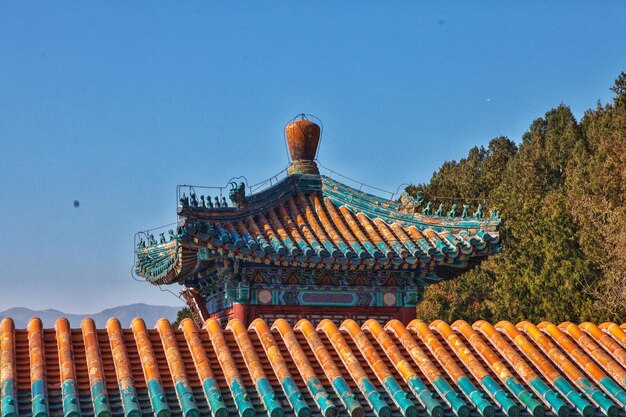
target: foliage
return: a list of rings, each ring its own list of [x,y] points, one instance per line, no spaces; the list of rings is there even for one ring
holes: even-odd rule
[[[502,252],[455,280],[428,287],[424,300],[417,308],[418,317],[428,320],[439,318],[450,321],[461,318],[470,321],[481,319],[495,320],[572,321],[619,319],[626,316],[626,198],[626,74],[622,73],[611,90],[615,93],[614,102],[587,112],[579,123],[568,107],[561,105],[535,120],[523,137],[519,148],[511,140],[502,137],[491,140],[488,149],[473,147],[467,157],[458,162],[446,162],[433,176],[430,183],[408,187],[409,192],[423,191],[426,200],[438,200],[447,204],[471,200],[499,209],[503,221],[501,232],[505,245]],[[452,200],[442,200],[443,195]]]
[[[598,105],[596,109],[587,111],[580,124],[586,139],[585,145],[578,150],[578,156],[574,162],[573,174],[569,180],[569,188],[572,214],[580,226],[579,234],[586,257],[599,267],[603,279],[597,285],[589,284],[586,289],[599,300],[596,307],[607,311],[612,319],[617,320],[626,316],[626,249],[623,242],[626,238],[626,74],[622,72],[611,90],[616,94],[614,102],[605,106]]]
[[[177,312],[177,316],[175,321],[172,323],[173,328],[177,329],[182,321],[186,318],[190,318],[193,319],[192,313],[190,308],[189,307],[185,307],[183,308]]]

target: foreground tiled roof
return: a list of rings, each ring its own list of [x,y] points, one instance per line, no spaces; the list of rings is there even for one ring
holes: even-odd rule
[[[292,327],[282,319],[270,324],[258,319],[247,329],[235,319],[223,331],[216,320],[209,320],[200,330],[188,318],[177,331],[165,319],[158,322],[155,330],[147,330],[142,320],[134,319],[131,329],[122,329],[116,318],[109,321],[105,329],[98,330],[91,319],[84,320],[80,329],[71,329],[66,319],[58,320],[54,329],[42,329],[39,319],[31,319],[26,330],[14,329],[12,320],[5,318],[0,325],[1,347],[1,417],[32,416],[119,416],[138,417],[142,415],[198,417],[256,416],[372,416],[485,416],[551,415],[616,416],[626,405],[626,332],[618,324],[541,324],[501,322],[493,325],[480,320],[472,326],[460,320],[450,325],[438,320],[428,325],[416,319],[406,327],[399,322],[379,323],[370,319],[361,326],[350,320],[338,324],[324,319],[317,327],[304,319]]]
[[[213,256],[225,256],[252,262],[279,265],[296,265],[311,268],[360,269],[406,269],[422,271],[426,274],[433,271],[428,268],[431,263],[443,266],[436,274],[445,280],[461,272],[471,263],[499,250],[498,217],[484,217],[481,212],[463,214],[454,210],[449,214],[438,215],[402,212],[401,203],[362,192],[324,176],[312,175],[292,175],[268,190],[247,197],[240,207],[179,205],[179,235],[171,234],[172,240],[168,241],[162,235],[161,242],[137,248],[137,273],[151,282],[159,284],[182,280],[194,271],[201,262]]]

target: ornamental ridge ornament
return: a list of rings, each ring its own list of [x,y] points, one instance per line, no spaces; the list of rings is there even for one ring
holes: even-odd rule
[[[244,207],[245,197],[245,185],[242,181],[238,186],[235,182],[230,182],[231,188],[229,192],[229,197],[235,207],[241,208]]]

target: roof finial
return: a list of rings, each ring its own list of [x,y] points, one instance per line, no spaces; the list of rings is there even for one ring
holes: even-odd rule
[[[316,155],[320,138],[320,126],[312,121],[308,120],[305,114],[299,114],[296,118],[286,125],[285,129],[285,133],[291,158],[291,162],[287,170],[288,174],[308,174],[319,175],[319,171],[315,162]]]

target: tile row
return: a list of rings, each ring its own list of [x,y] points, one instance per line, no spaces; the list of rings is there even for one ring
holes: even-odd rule
[[[616,417],[626,407],[626,332],[617,324],[527,323],[454,323],[413,321],[406,326],[395,320],[383,324],[371,319],[360,325],[351,319],[338,324],[326,319],[316,325],[304,319],[292,325],[281,319],[270,324],[259,318],[246,328],[239,320],[231,320],[223,330],[216,320],[208,320],[200,330],[191,320],[185,320],[177,330],[166,320],[160,320],[154,329],[147,329],[142,319],[134,319],[130,329],[122,329],[118,320],[112,319],[99,331],[90,319],[83,321],[79,329],[71,329],[67,320],[61,318],[52,329],[43,329],[39,319],[31,319],[26,330],[16,330],[7,317],[0,323],[1,417],[31,416],[36,417],[59,416],[136,417],[151,414],[161,417],[179,416],[252,417],[260,413],[271,417],[296,416],[406,417],[431,416],[525,416],[542,417],[547,414],[562,417],[571,415]]]

